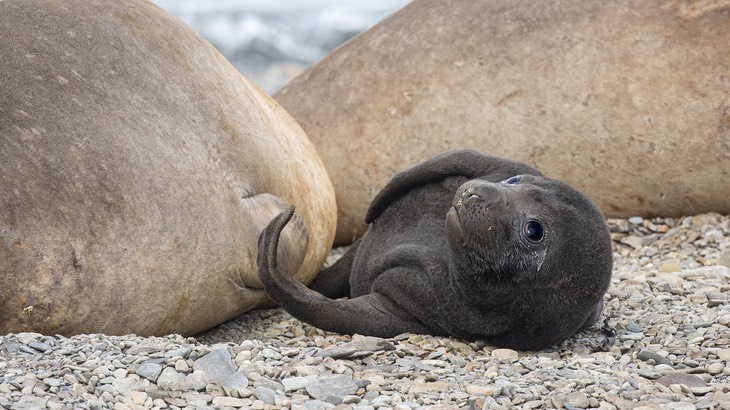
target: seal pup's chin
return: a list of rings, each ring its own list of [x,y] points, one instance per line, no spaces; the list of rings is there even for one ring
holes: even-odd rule
[[[447,239],[451,254],[450,257],[451,263],[455,270],[465,277],[481,276],[487,278],[493,277],[498,280],[500,279],[499,272],[494,272],[489,267],[502,265],[496,259],[496,255],[492,255],[488,250],[494,247],[492,244],[487,242],[475,247],[474,239],[462,224],[462,218],[468,218],[468,215],[461,215],[466,209],[461,202],[452,206],[446,214],[445,223],[445,228]],[[460,280],[454,277],[453,280]]]

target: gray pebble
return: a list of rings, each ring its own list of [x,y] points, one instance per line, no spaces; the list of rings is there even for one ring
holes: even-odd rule
[[[391,351],[396,349],[393,343],[386,339],[371,336],[367,336],[355,335],[352,339],[351,345],[355,347],[358,351],[362,351],[372,353],[380,351]]]
[[[254,394],[258,399],[262,401],[266,404],[274,405],[276,402],[276,392],[273,390],[263,386],[259,386],[254,389]]]
[[[661,377],[656,382],[666,386],[674,384],[682,384],[687,386],[690,388],[694,387],[698,387],[702,388],[707,387],[707,383],[696,375],[682,372],[674,372]]]
[[[16,335],[16,339],[19,343],[23,344],[28,345],[31,343],[37,342],[44,336],[40,334],[32,332],[22,332],[17,334]],[[30,397],[29,400],[31,400]]]
[[[28,344],[29,347],[39,351],[42,352],[46,352],[52,349],[52,347],[50,344],[43,342],[32,342]]]
[[[205,390],[207,385],[206,376],[204,372],[200,370],[196,370],[186,376],[186,381],[191,389],[196,391],[200,391]]]
[[[359,349],[351,345],[344,345],[342,346],[334,345],[321,350],[315,355],[322,357],[329,357],[335,359],[341,359],[349,357]]]
[[[160,389],[164,390],[173,391],[185,391],[188,389],[188,385],[186,381],[185,375],[178,373],[174,368],[170,367],[165,367],[162,371],[156,381],[156,383]]]
[[[347,395],[354,394],[358,388],[353,381],[351,376],[342,374],[340,375],[327,375],[318,377],[307,384],[305,388],[308,394],[313,398],[318,399],[322,399],[327,396],[334,395],[345,397]]]
[[[378,408],[386,406],[390,406],[392,402],[392,398],[388,396],[382,395],[370,401],[370,405],[377,409]]]
[[[242,373],[238,373],[231,356],[226,349],[220,348],[211,349],[211,352],[194,362],[193,369],[198,370],[204,373],[204,378],[207,383],[213,383],[232,390],[242,389],[248,387],[248,380]]]
[[[644,220],[642,217],[638,216],[633,216],[635,217],[630,217],[628,220],[629,223],[636,225],[642,225],[644,221]]]
[[[642,333],[643,331],[643,329],[634,323],[631,323],[627,325],[626,330],[632,333]]]
[[[310,382],[314,381],[317,377],[315,374],[310,376],[302,377],[290,377],[286,378],[281,381],[285,391],[289,392],[304,389]]]
[[[330,410],[334,409],[335,405],[323,401],[317,400],[310,400],[303,403],[303,405],[304,409],[309,410]]]
[[[161,364],[152,362],[145,362],[140,365],[136,370],[136,374],[137,374],[153,382],[155,382],[162,371],[163,367]]]
[[[661,364],[670,365],[673,363],[666,358],[654,352],[646,350],[642,350],[637,354],[637,358],[644,361],[652,361],[656,364]]]

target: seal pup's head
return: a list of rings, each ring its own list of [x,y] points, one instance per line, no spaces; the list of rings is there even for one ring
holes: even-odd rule
[[[537,333],[535,337],[547,336],[543,327],[558,326],[554,331],[562,335],[555,340],[569,337],[580,328],[592,325],[597,320],[602,308],[602,298],[609,285],[612,267],[612,254],[609,230],[604,218],[595,204],[583,194],[565,183],[542,176],[530,175],[518,175],[499,182],[477,179],[469,180],[458,188],[446,218],[446,231],[451,251],[451,263],[454,268],[452,280],[473,303],[491,306],[502,305],[502,310],[519,317]]]

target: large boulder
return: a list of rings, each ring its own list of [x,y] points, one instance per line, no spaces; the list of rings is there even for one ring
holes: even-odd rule
[[[144,0],[88,0],[84,1],[8,0],[0,2],[0,235],[0,334],[24,331],[58,334],[93,333],[156,335],[171,333],[195,334],[253,308],[271,303],[258,280],[255,260],[259,231],[288,204],[294,203],[301,218],[286,235],[284,262],[306,283],[319,271],[332,243],[336,220],[334,193],[322,163],[303,131],[280,106],[240,75],[211,45],[173,16]]]
[[[730,213],[730,70],[730,4],[726,1],[649,0],[645,1],[539,0],[417,0],[346,44],[296,78],[274,96],[293,115],[316,145],[335,186],[339,215],[337,242],[346,243],[364,232],[363,216],[371,199],[396,172],[450,148],[467,147],[529,163],[554,178],[564,180],[590,196],[607,216],[652,215],[672,216],[712,211]]]

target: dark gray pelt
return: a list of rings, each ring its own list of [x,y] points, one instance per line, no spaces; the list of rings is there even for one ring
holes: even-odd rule
[[[343,333],[389,337],[406,332],[453,336],[469,340],[482,339],[493,345],[525,350],[535,350],[555,345],[596,322],[601,313],[612,270],[612,254],[608,227],[598,208],[586,197],[568,185],[544,176],[534,168],[521,163],[468,150],[458,150],[445,153],[397,174],[371,203],[366,219],[370,229],[339,261],[319,274],[309,289],[276,265],[276,251],[280,233],[294,212],[293,207],[276,217],[262,233],[259,242],[259,275],[269,294],[294,317],[323,329]]]

